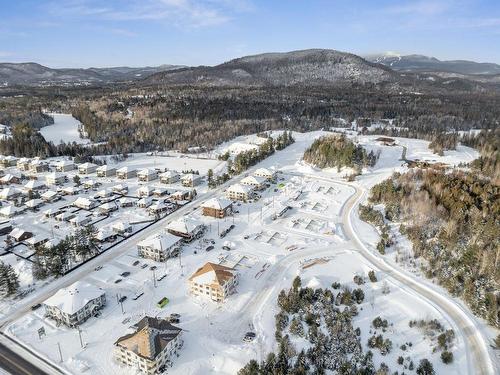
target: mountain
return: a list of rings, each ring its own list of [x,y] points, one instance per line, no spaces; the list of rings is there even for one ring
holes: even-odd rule
[[[35,85],[39,86],[62,85],[77,85],[120,82],[132,81],[144,78],[156,73],[180,68],[182,66],[168,65],[163,65],[156,67],[140,67],[136,68],[128,67],[95,68],[81,69],[71,69],[65,68],[59,69],[51,68],[35,63],[30,62],[26,63],[0,63],[0,85]]]
[[[492,63],[481,63],[463,60],[455,60],[443,61],[436,58],[420,55],[400,55],[393,53],[386,53],[386,54],[366,56],[367,60],[387,66],[394,70],[408,72],[443,73],[455,74],[467,76],[474,75],[496,75],[500,74],[500,65]]]
[[[222,86],[226,85],[237,86],[255,86],[278,85],[282,86],[297,85],[319,86],[324,85],[342,85],[365,84],[369,83],[378,84],[385,82],[397,82],[401,75],[384,66],[372,63],[356,55],[333,50],[315,49],[280,53],[268,53],[238,58],[216,66],[210,67],[203,66],[187,68],[153,74],[144,81],[147,84],[188,85]]]

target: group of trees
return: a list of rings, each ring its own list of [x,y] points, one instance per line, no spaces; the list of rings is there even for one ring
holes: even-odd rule
[[[1,298],[10,296],[16,293],[19,287],[19,281],[18,276],[11,265],[2,263],[0,260],[0,294]]]
[[[357,314],[356,303],[353,299],[346,300],[345,296],[346,288],[336,293],[330,289],[322,289],[302,288],[300,277],[296,277],[289,291],[282,290],[278,297],[278,304],[280,311],[276,316],[276,330],[275,335],[278,342],[278,352],[269,354],[264,362],[259,363],[253,359],[239,371],[238,375],[301,374],[322,374],[330,371],[340,374],[376,374],[372,352],[363,353],[360,339],[360,329],[353,326],[352,317]],[[291,336],[305,340],[309,343],[307,349],[296,349],[292,343]]]
[[[322,137],[314,141],[310,147],[305,152],[303,158],[306,162],[311,164],[319,168],[332,168],[336,167],[339,172],[344,167],[354,168],[360,173],[361,169],[366,166],[374,166],[379,156],[370,151],[368,154],[363,147],[355,144],[344,135],[332,135]]]
[[[32,270],[34,277],[38,279],[44,279],[50,276],[58,277],[64,275],[71,267],[74,264],[80,263],[100,253],[99,248],[95,235],[95,230],[91,225],[77,230],[71,235],[67,236],[55,246],[47,247],[43,245],[37,248],[33,258],[34,262]]]
[[[423,266],[428,276],[435,278],[454,295],[459,296],[469,305],[472,311],[496,327],[500,327],[500,298],[498,294],[500,275],[500,186],[474,172],[453,171],[449,172],[431,169],[423,170],[418,169],[402,174],[396,173],[389,179],[373,187],[371,191],[370,202],[376,204],[381,203],[385,205],[385,219],[401,223],[400,229],[412,242],[414,256],[426,258]]]
[[[480,153],[480,157],[475,160],[471,163],[472,168],[478,171],[482,174],[491,178],[493,183],[500,184],[500,128],[496,128],[495,130],[484,130],[477,134],[471,134],[463,137],[461,140],[464,144],[477,149]]]
[[[241,173],[250,167],[265,159],[271,155],[277,150],[283,149],[295,141],[291,132],[285,131],[274,139],[272,137],[268,137],[266,141],[259,146],[258,150],[252,150],[240,153],[235,156],[231,163],[229,158],[228,160],[228,172],[231,174],[236,175]]]

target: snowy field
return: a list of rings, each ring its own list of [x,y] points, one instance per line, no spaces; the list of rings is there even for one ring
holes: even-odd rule
[[[105,264],[101,270],[91,272],[83,279],[106,290],[107,304],[99,318],[91,318],[81,326],[85,347],[81,348],[77,330],[60,327],[43,317],[43,308],[27,314],[9,326],[9,332],[54,362],[59,362],[58,343],[62,346],[63,366],[74,374],[135,374],[134,370],[119,366],[113,359],[113,344],[117,338],[129,332],[129,327],[145,315],[165,317],[173,313],[181,314],[180,328],[184,329],[184,345],[169,374],[234,374],[251,358],[264,359],[268,352],[276,349],[274,334],[277,295],[281,289],[290,287],[294,277],[299,275],[306,286],[326,288],[336,281],[354,288],[353,275],[365,275],[373,268],[358,252],[344,234],[341,218],[347,200],[355,191],[341,179],[348,171],[320,171],[301,162],[304,150],[318,137],[328,133],[319,131],[305,134],[293,134],[297,142],[258,164],[281,172],[279,181],[263,192],[261,200],[234,205],[238,212],[234,217],[221,220],[203,217],[199,209],[191,214],[209,227],[203,239],[184,246],[181,257],[160,264],[137,257],[136,241],[131,239],[129,251]],[[411,356],[416,365],[421,358],[429,358],[438,374],[463,374],[467,368],[465,346],[461,335],[457,335],[453,345],[455,361],[446,367],[439,358],[440,352],[432,353],[433,340],[407,324],[412,319],[438,319],[447,329],[454,328],[440,310],[383,274],[377,273],[379,282],[362,285],[366,297],[353,324],[362,330],[361,342],[366,350],[371,321],[378,315],[392,324],[384,335],[393,341],[393,351],[384,357],[374,350],[374,363],[386,362],[393,371],[403,369],[395,363],[398,355]],[[375,143],[375,136],[357,137],[366,148],[382,152],[377,166],[364,170],[357,183],[366,188],[390,176],[393,171],[406,169],[400,160],[403,145],[407,147],[407,157],[440,161],[452,164],[469,161],[477,155],[473,150],[464,147],[440,157],[427,150],[428,142],[398,138],[396,146],[383,146]],[[194,298],[188,294],[187,278],[207,261],[235,266],[241,276],[237,292],[221,305]],[[152,163],[163,163],[160,167],[183,169],[184,157],[156,157],[140,154],[119,164],[154,167]],[[221,146],[220,150],[238,150],[256,142],[254,137],[246,136]],[[188,159],[192,169],[224,168],[224,164],[214,160]],[[377,232],[369,226],[359,226],[356,231],[370,243],[377,243]],[[249,329],[255,331],[258,337],[252,343],[243,343],[242,338]],[[236,227],[222,240],[217,231],[232,224]],[[153,287],[153,273],[149,267],[156,265],[155,277],[166,276]],[[164,296],[171,300],[162,310],[155,305]],[[292,208],[275,221],[271,218],[288,205]],[[37,335],[37,329],[45,327],[47,335],[41,341]],[[214,240],[214,250],[207,252],[205,240]],[[131,273],[119,283],[114,282],[124,270]],[[412,345],[404,354],[398,347],[410,341]],[[127,296],[122,311],[116,296]],[[132,195],[138,185],[135,181],[131,183]],[[222,250],[222,246],[230,246],[230,251]],[[109,178],[108,186],[117,182]],[[136,259],[141,264],[134,266]],[[132,298],[142,294],[137,300]]]
[[[75,142],[79,144],[87,144],[91,142],[88,139],[80,138],[79,127],[82,124],[70,114],[47,113],[54,119],[54,124],[41,128],[40,132],[46,141],[58,144],[63,142],[67,143],[71,143]]]

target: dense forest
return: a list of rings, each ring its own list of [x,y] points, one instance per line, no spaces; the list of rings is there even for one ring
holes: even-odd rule
[[[401,223],[400,230],[412,241],[414,257],[422,257],[427,261],[423,267],[428,277],[436,278],[451,294],[462,298],[468,304],[472,311],[496,327],[500,327],[500,298],[498,294],[500,277],[500,187],[475,172],[424,170],[417,169],[403,174],[395,173],[393,177],[373,187],[371,191],[370,202],[374,204],[384,203],[385,216],[381,219]],[[371,214],[374,222],[380,222],[381,218]]]
[[[366,166],[374,166],[379,156],[370,151],[368,154],[362,146],[355,144],[343,134],[341,135],[331,135],[322,137],[314,141],[310,147],[305,152],[303,158],[306,162],[319,168],[335,168],[339,171],[344,167],[348,167],[356,169],[360,173],[361,169]]]
[[[470,135],[463,138],[462,143],[471,147],[478,149],[480,153],[480,157],[471,163],[472,168],[491,178],[493,183],[500,185],[500,128],[490,131],[486,130],[481,131],[478,135]]]

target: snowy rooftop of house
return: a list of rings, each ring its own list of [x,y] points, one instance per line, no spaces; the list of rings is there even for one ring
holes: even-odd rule
[[[97,168],[97,171],[103,171],[103,172],[115,169],[114,167],[110,166],[109,167],[106,163],[106,165],[101,166]]]
[[[11,205],[7,206],[5,206],[0,209],[0,214],[4,216],[10,216],[16,213],[17,212],[17,208]]]
[[[54,180],[56,179],[63,178],[65,175],[59,172],[52,172],[48,174],[47,173],[46,178],[50,179],[54,179]]]
[[[16,174],[8,173],[10,174],[7,174],[0,179],[3,182],[9,182],[11,179],[16,178],[20,178],[20,175]]]
[[[4,189],[0,191],[0,197],[2,198],[6,198],[10,196],[19,192],[19,190],[11,187],[7,187],[9,188],[4,188]]]
[[[17,239],[21,237],[26,231],[20,228],[15,228],[9,233],[9,237],[10,236]]]
[[[42,182],[38,180],[30,180],[23,186],[27,189],[34,189],[36,188],[45,186],[46,185]]]
[[[61,190],[68,193],[72,193],[76,192],[80,190],[78,187],[72,186],[67,186],[69,187],[65,187]]]
[[[191,174],[186,174],[181,177],[182,180],[193,181],[199,178],[200,178],[200,176],[195,174],[193,174],[189,173]]]
[[[241,183],[254,184],[261,184],[265,183],[266,179],[263,177],[255,176],[251,176],[251,175],[246,177],[241,180]]]
[[[99,207],[99,209],[106,210],[110,210],[116,208],[116,204],[109,202],[108,202],[104,204]]]
[[[217,264],[209,262],[207,262],[204,266],[200,267],[189,279],[191,281],[196,280],[197,284],[208,285],[224,285],[228,280],[232,279],[235,275],[236,271],[232,268]]]
[[[74,165],[74,162],[69,160],[61,160],[56,163],[57,166],[62,167],[70,165]]]
[[[48,240],[48,237],[42,234],[38,235],[31,237],[25,241],[28,243],[28,244],[33,246],[39,243],[44,242]]]
[[[179,219],[168,224],[166,228],[173,231],[181,233],[185,233],[187,234],[191,233],[198,228],[201,224],[201,223],[194,219],[190,217],[184,217]]]
[[[172,170],[169,170],[160,174],[160,177],[165,177],[169,178],[172,177],[179,176],[179,172],[178,174],[177,172]]]
[[[269,169],[265,168],[259,168],[253,173],[256,175],[273,175],[275,172]]]
[[[42,200],[38,199],[34,199],[27,201],[25,204],[27,207],[32,208],[37,206],[41,204],[42,202]]]
[[[93,163],[86,162],[86,163],[81,164],[80,163],[79,168],[84,169],[93,168],[91,167],[96,167],[97,165]]]
[[[150,168],[146,168],[144,169],[143,169],[139,171],[138,172],[139,175],[152,175],[157,173],[155,169]]]
[[[73,204],[74,205],[88,205],[92,204],[92,201],[88,198],[82,197],[78,197]]]
[[[136,170],[134,169],[136,168],[125,166],[120,168],[116,171],[122,173],[126,173]]]
[[[137,202],[138,205],[150,204],[149,203],[153,200],[149,197],[145,197],[143,198],[142,198],[138,201]]]
[[[40,197],[47,199],[49,199],[57,195],[57,192],[56,192],[52,190],[49,190],[44,193],[40,195],[42,196]]]
[[[44,302],[45,305],[52,306],[67,314],[73,314],[79,311],[91,301],[100,297],[105,294],[104,291],[86,282],[79,281],[65,288],[61,289],[51,297]]]
[[[127,221],[119,221],[114,223],[113,222],[112,227],[113,229],[122,231],[126,230],[131,227],[131,224]]]
[[[239,184],[232,184],[227,190],[230,192],[247,194],[250,192],[250,188],[249,188],[246,186]]]
[[[176,236],[169,233],[164,234],[162,233],[147,238],[144,240],[138,243],[138,247],[144,247],[162,250],[164,249],[168,249],[181,241],[181,238]]]
[[[219,210],[223,210],[230,206],[232,202],[224,198],[212,198],[204,202],[201,206],[204,208],[210,208]]]

